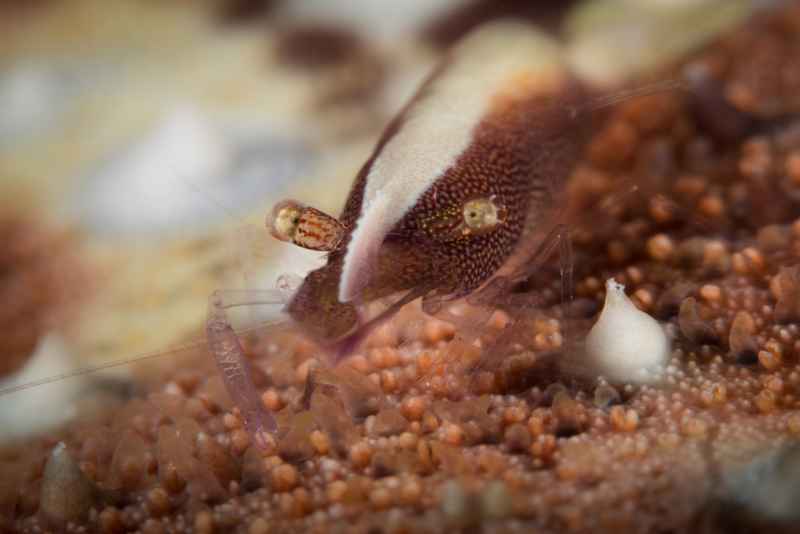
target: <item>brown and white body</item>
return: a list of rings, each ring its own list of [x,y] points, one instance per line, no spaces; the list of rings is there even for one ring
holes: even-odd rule
[[[525,25],[502,23],[484,27],[459,44],[388,127],[374,151],[357,176],[339,220],[347,232],[329,254],[327,265],[309,274],[289,304],[288,313],[318,340],[334,342],[352,333],[363,321],[357,306],[396,293],[413,291],[415,296],[459,297],[470,293],[490,279],[524,241],[523,237],[552,205],[584,144],[574,130],[585,117],[576,111],[584,95],[563,65],[556,45]]]

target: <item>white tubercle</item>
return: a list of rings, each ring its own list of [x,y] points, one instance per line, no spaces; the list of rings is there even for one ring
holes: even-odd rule
[[[606,283],[606,296],[604,306],[598,319],[588,334],[586,341],[586,350],[591,364],[598,373],[613,381],[633,383],[645,383],[654,381],[660,373],[670,353],[670,344],[664,329],[654,318],[639,310],[625,294],[624,286],[609,278]]]

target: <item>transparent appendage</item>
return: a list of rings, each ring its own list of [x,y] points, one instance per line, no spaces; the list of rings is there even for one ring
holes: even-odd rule
[[[266,450],[269,446],[269,437],[277,432],[277,424],[273,416],[263,405],[253,382],[251,369],[243,348],[228,318],[226,310],[235,306],[258,305],[282,306],[286,301],[286,293],[279,290],[267,291],[242,291],[216,291],[209,299],[209,305],[206,332],[209,348],[220,372],[227,391],[240,413],[245,428],[259,447]]]

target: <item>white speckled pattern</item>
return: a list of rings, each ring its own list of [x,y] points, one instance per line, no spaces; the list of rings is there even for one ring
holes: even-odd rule
[[[386,234],[416,202],[425,191],[452,166],[471,143],[474,129],[491,109],[492,99],[513,80],[527,73],[536,73],[558,64],[558,45],[525,25],[509,22],[499,22],[484,27],[469,36],[454,49],[451,62],[442,75],[433,82],[427,93],[410,108],[400,129],[386,144],[374,162],[367,177],[361,213],[347,250],[339,290],[339,298],[343,303],[355,299],[369,280],[369,270]]]

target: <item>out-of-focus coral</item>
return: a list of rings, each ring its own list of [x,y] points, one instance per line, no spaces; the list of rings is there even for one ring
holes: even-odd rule
[[[92,290],[89,279],[73,249],[74,238],[63,232],[48,228],[46,223],[36,222],[25,216],[8,214],[0,222],[0,240],[4,244],[0,253],[0,298],[4,304],[0,312],[0,328],[4,333],[0,350],[0,376],[6,375],[20,368],[44,334],[55,325],[61,323],[72,311],[69,307],[77,305],[78,298],[90,294]]]

